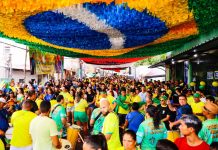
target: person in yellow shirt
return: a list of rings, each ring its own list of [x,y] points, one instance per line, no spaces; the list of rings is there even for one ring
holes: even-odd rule
[[[192,90],[190,89],[188,90],[187,91],[186,95],[187,99],[187,103],[190,105],[194,102],[194,98],[192,94]]]
[[[96,95],[95,104],[98,108],[100,105],[100,99],[105,98],[107,98],[107,94],[105,90],[101,90],[99,94],[100,95]]]
[[[137,93],[136,95],[136,90],[134,89],[130,89],[130,102],[132,103],[136,102],[137,103],[141,102],[141,99],[139,95]]]
[[[5,148],[4,144],[0,138],[0,148],[1,150],[5,150]]]
[[[109,101],[110,105],[110,110],[113,110],[115,106],[114,107],[113,101],[114,103],[115,98],[113,94],[113,91],[110,91],[107,95],[107,100]]]
[[[95,101],[94,99],[95,103],[95,106],[98,107],[99,107],[100,95],[100,89],[98,87],[96,90],[95,98],[94,96]]]
[[[124,125],[126,116],[130,111],[129,107],[130,101],[129,97],[126,94],[126,88],[122,87],[121,90],[121,95],[119,95],[115,101],[113,103],[116,105],[115,112],[118,112],[119,120],[119,125],[122,126]]]
[[[38,107],[39,109],[40,107],[40,105],[43,100],[43,96],[44,98],[43,94],[41,94],[37,97],[36,101],[35,101]]]
[[[9,87],[10,87],[13,92],[16,93],[17,93],[17,89],[16,89],[14,80],[12,79]]]
[[[170,89],[170,85],[169,84],[165,84],[164,87],[164,88],[166,91],[166,92],[169,96],[167,97],[171,98],[172,94],[172,90]]]
[[[84,134],[86,135],[88,134],[87,131],[88,116],[87,113],[88,104],[86,100],[85,101],[84,96],[82,92],[80,91],[81,92],[77,92],[75,98],[75,103],[74,116],[74,120],[78,126],[82,126],[83,128]]]
[[[67,118],[69,124],[71,121],[72,121],[73,124],[74,121],[72,113],[73,114],[74,105],[74,101],[73,97],[69,92],[69,88],[68,86],[64,86],[63,88],[62,86],[62,93],[61,91],[60,95],[63,95],[64,99],[64,104],[62,105],[66,108],[67,112]],[[72,117],[72,120],[71,119]]]
[[[194,114],[202,121],[206,120],[205,119],[205,117],[203,115],[203,109],[201,108],[203,108],[205,104],[201,101],[200,100],[200,94],[198,93],[196,93],[192,96],[194,97],[194,101],[191,105],[191,106],[193,113]]]
[[[50,100],[51,108],[52,108],[58,103],[56,99],[52,99]]]
[[[109,91],[107,94],[107,98],[110,104],[111,105],[115,99],[114,94],[113,96],[113,91]]]
[[[104,114],[105,118],[103,125],[102,132],[105,136],[107,141],[108,149],[109,150],[114,150],[121,146],[119,135],[119,119],[115,112],[109,112],[110,106],[110,104],[108,100],[106,99],[101,99],[100,104],[100,106],[102,114],[103,116]]]
[[[32,106],[31,101],[29,100],[26,101],[25,100],[22,106],[22,110],[13,113],[13,114],[11,118],[11,122],[13,127],[14,127],[12,134],[11,144],[11,148],[9,149],[20,149],[31,150],[32,148],[32,141],[31,136],[29,133],[30,122],[37,116],[36,114],[30,111]]]

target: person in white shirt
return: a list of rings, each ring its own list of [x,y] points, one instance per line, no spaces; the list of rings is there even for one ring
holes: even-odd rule
[[[33,150],[53,150],[60,149],[62,146],[58,138],[58,134],[57,127],[55,121],[50,118],[49,117],[51,106],[50,102],[46,101],[42,101],[40,105],[40,108],[41,114],[32,120],[30,124],[30,129],[29,131],[31,135],[33,143]]]
[[[146,91],[145,86],[142,86],[141,89],[141,93],[140,91],[139,95],[141,99],[141,101],[146,102]]]

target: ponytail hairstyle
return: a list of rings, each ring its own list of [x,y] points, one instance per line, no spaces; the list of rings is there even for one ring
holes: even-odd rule
[[[155,106],[151,105],[149,105],[146,111],[150,116],[152,119],[153,117],[153,122],[155,129],[159,129],[160,119],[159,115],[158,114],[158,110]]]

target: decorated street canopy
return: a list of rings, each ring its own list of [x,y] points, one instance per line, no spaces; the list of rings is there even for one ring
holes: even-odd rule
[[[85,58],[143,58],[160,54],[170,51],[178,49],[185,44],[192,41],[197,38],[202,34],[207,34],[211,29],[217,28],[218,22],[218,0],[128,0],[48,0],[28,0],[28,2],[23,0],[0,0],[0,36],[11,39],[15,41],[29,46],[34,49],[55,53],[63,56]]]
[[[129,63],[135,62],[146,58],[144,57],[139,57],[137,58],[121,58],[123,59],[117,58],[81,58],[81,61],[82,59],[85,63],[99,65],[119,65]]]
[[[119,67],[115,68],[100,68],[104,70],[109,70],[117,72],[121,72],[119,71],[124,70],[128,68],[126,67]]]

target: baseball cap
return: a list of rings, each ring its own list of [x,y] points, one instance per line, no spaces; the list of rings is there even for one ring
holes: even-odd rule
[[[161,96],[160,100],[167,100],[168,99],[167,96],[163,95],[165,96]]]
[[[204,105],[203,110],[208,112],[212,114],[216,114],[214,115],[218,114],[218,105],[209,101],[208,100],[205,104],[205,107]]]
[[[6,100],[4,98],[0,98],[0,102],[5,103],[6,103]]]
[[[198,93],[196,93],[192,96],[195,98],[200,98],[200,94]]]

